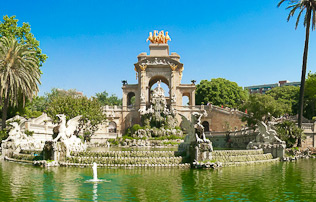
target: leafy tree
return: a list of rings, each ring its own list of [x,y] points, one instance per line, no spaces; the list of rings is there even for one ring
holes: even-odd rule
[[[296,86],[284,86],[280,87],[277,87],[272,89],[267,92],[266,91],[266,95],[270,95],[271,96],[276,100],[285,104],[291,106],[291,110],[290,110],[289,114],[293,115],[297,114],[298,104],[299,91],[300,87]]]
[[[278,117],[285,113],[287,113],[291,110],[289,105],[287,105],[282,102],[275,100],[272,96],[268,95],[260,94],[252,94],[247,101],[243,106],[242,109],[247,109],[248,115],[243,117],[242,118],[243,121],[247,121],[248,125],[249,126],[253,126],[259,122],[260,121],[268,122],[271,117],[271,116],[276,117]]]
[[[122,104],[122,99],[120,99],[114,94],[113,93],[110,97],[109,94],[105,91],[101,93],[96,93],[96,97],[98,101],[99,101],[101,105],[106,106],[104,105],[109,105],[111,106],[116,105],[121,106]]]
[[[106,118],[101,109],[100,103],[94,98],[90,99],[84,96],[77,97],[69,95],[59,96],[53,98],[48,104],[46,111],[49,116],[55,121],[59,120],[58,119],[57,114],[65,114],[67,121],[79,115],[83,115],[82,116],[79,122],[79,130],[83,130],[85,134],[89,134],[93,135],[96,130],[98,130],[98,125],[104,122]]]
[[[311,119],[315,116],[316,116],[316,110],[315,112],[316,104],[316,73],[313,73],[309,72],[308,75],[306,82],[305,91],[305,101],[306,99],[305,114],[306,118]]]
[[[31,53],[39,60],[35,61],[37,62],[39,67],[46,61],[47,57],[47,55],[43,54],[41,49],[39,47],[39,42],[34,36],[31,32],[31,29],[29,24],[27,23],[23,23],[21,27],[18,27],[18,19],[14,18],[17,16],[13,16],[9,17],[7,15],[3,17],[3,21],[0,22],[0,37],[14,38],[15,39],[21,44],[26,44],[35,52]]]
[[[10,108],[20,107],[21,102],[18,102],[22,96],[22,100],[23,106],[27,98],[32,100],[32,95],[37,92],[37,87],[35,88],[32,81],[32,76],[36,76],[36,80],[38,80],[41,73],[39,67],[46,61],[47,57],[39,47],[39,43],[31,32],[30,26],[28,23],[24,23],[20,28],[18,25],[18,21],[13,15],[12,17],[4,16],[2,21],[0,21],[1,54],[0,57],[1,85],[1,97],[0,102],[2,109],[2,129],[6,127],[5,119],[6,121],[9,105],[14,106]],[[9,79],[8,74],[10,71],[15,73],[9,77],[15,76],[15,80],[11,80],[11,86],[7,86],[3,79]],[[6,91],[5,89],[11,89],[11,92]],[[8,45],[12,45],[11,50],[8,46]],[[15,85],[20,81],[19,86]],[[32,85],[24,86],[28,83]],[[26,93],[26,89],[28,89],[29,93]],[[40,83],[35,81],[35,83]],[[6,74],[2,73],[6,72]]]
[[[303,57],[302,69],[301,80],[301,85],[299,99],[298,121],[298,125],[300,129],[302,125],[303,108],[304,104],[304,94],[305,82],[306,72],[307,60],[309,41],[311,18],[312,20],[312,30],[316,29],[315,28],[316,22],[316,0],[282,0],[278,3],[278,7],[280,7],[282,3],[287,2],[288,2],[289,6],[288,5],[287,9],[291,9],[287,19],[289,21],[290,18],[293,17],[296,11],[299,10],[299,13],[296,22],[295,30],[296,29],[299,23],[300,18],[302,14],[305,10],[304,23],[302,24],[306,27],[305,36],[305,43]],[[301,140],[299,137],[298,142],[298,146],[301,146]]]
[[[285,141],[288,148],[289,147],[293,147],[296,143],[296,142],[299,138],[303,138],[305,137],[302,129],[298,128],[294,122],[287,120],[284,121],[275,125],[276,127],[277,133],[281,140]]]
[[[232,82],[223,78],[215,78],[217,79],[213,79],[210,81],[206,80],[202,80],[197,86],[196,91],[196,104],[199,105],[203,103],[205,104],[210,103],[216,105],[222,105],[233,108],[239,108],[242,104],[245,100],[246,101],[248,96],[248,92],[234,82]]]
[[[19,43],[15,38],[9,38],[2,36],[0,40],[0,88],[0,96],[3,103],[2,108],[2,131],[6,126],[6,121],[9,104],[15,106],[19,104],[19,97],[22,96],[23,100],[23,106],[25,103],[25,99],[27,98],[31,100],[34,94],[38,92],[38,84],[40,84],[40,77],[41,73],[39,67],[38,58],[36,58],[34,54],[35,52],[29,44],[23,44]]]

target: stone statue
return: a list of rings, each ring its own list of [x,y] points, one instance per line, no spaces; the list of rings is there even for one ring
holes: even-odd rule
[[[275,130],[271,129],[271,126],[267,126],[263,121],[259,121],[257,125],[258,125],[259,132],[255,139],[254,140],[249,142],[247,146],[247,149],[263,149],[264,153],[272,153],[272,154],[274,158],[279,157],[283,158],[285,151],[286,146],[285,142],[281,140],[277,137],[277,133]]]
[[[167,31],[165,36],[164,33],[164,31],[157,32],[159,31],[155,30],[154,29],[154,34],[151,33],[153,32],[149,32],[149,36],[146,41],[146,42],[149,41],[153,44],[167,44],[169,40],[170,42],[171,40],[171,39],[169,35],[168,36],[168,32]],[[158,37],[157,35],[158,33]]]
[[[22,150],[40,150],[43,148],[44,144],[42,141],[34,139],[33,137],[27,135],[21,131],[21,125],[24,123],[20,124],[16,123],[18,122],[13,122],[9,124],[14,127],[10,130],[9,135],[7,139],[2,141],[1,148],[2,146],[2,152],[4,156],[13,152],[14,153],[19,153],[21,149]]]
[[[17,143],[23,139],[25,140],[27,139],[27,135],[21,132],[21,127],[17,122],[13,122],[9,124],[14,127],[10,130],[9,135],[7,139],[2,141],[3,143],[5,142],[12,141]]]
[[[269,127],[262,121],[258,123],[259,133],[256,138],[256,142],[263,142],[272,144],[275,143],[285,143],[284,141],[280,140],[277,136],[277,134],[275,130],[271,129],[271,126]]]
[[[66,116],[63,114],[57,114],[59,115],[55,115],[62,121],[59,124],[59,132],[56,138],[53,141],[55,145],[58,141],[59,141],[65,144],[66,150],[66,156],[69,156],[71,151],[77,152],[84,151],[85,151],[87,146],[81,142],[81,139],[77,137],[74,133],[77,128],[79,124],[79,120],[82,116],[77,116],[70,120],[69,120],[66,125]]]
[[[190,143],[196,141],[194,142],[200,143],[204,142],[206,143],[210,143],[210,140],[209,140],[205,137],[204,128],[202,124],[201,125],[201,120],[202,116],[206,116],[207,115],[205,109],[203,113],[193,112],[191,116],[191,121],[190,121],[184,116],[180,114],[180,115],[182,118],[181,127],[185,129],[186,133],[188,134],[185,139],[185,143],[186,142]]]
[[[61,122],[59,124],[59,132],[57,136],[53,141],[56,142],[60,140],[63,141],[71,138],[73,135],[76,129],[79,124],[79,120],[81,117],[82,116],[77,116],[72,119],[69,120],[66,126],[66,116],[63,114],[57,114],[59,115],[55,115],[60,119]]]
[[[193,112],[192,115],[196,117],[196,122],[194,126],[196,130],[195,129],[196,133],[195,131],[196,140],[198,143],[203,142],[210,143],[210,140],[206,139],[204,131],[204,127],[201,122],[202,115],[203,116],[207,116],[207,114],[205,110],[204,109],[203,113]]]
[[[183,156],[190,159],[189,160],[190,162],[211,160],[212,158],[212,150],[213,152],[212,142],[205,137],[203,124],[202,126],[201,121],[202,116],[206,116],[207,115],[205,110],[202,112],[204,113],[194,112],[191,115],[191,121],[190,121],[184,116],[180,114],[182,118],[182,121],[181,126],[185,131],[187,134],[183,143],[180,144],[178,148],[178,153]]]

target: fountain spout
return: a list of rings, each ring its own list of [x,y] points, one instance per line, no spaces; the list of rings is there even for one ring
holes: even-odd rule
[[[92,167],[93,169],[93,181],[98,181],[97,174],[97,163],[94,162]]]

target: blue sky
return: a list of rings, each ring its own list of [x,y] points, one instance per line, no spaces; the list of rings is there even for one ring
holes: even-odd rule
[[[157,30],[168,31],[172,40],[169,44],[171,52],[177,52],[181,57],[184,68],[182,83],[189,83],[193,78],[197,81],[221,77],[236,82],[241,86],[275,83],[281,80],[300,81],[305,32],[302,24],[295,30],[295,19],[286,22],[288,11],[283,5],[280,9],[276,7],[278,1],[274,0],[183,1],[118,1],[92,0],[88,1],[74,0],[65,0],[43,1],[36,0],[26,1],[1,1],[0,15],[16,15],[20,23],[27,22],[31,25],[32,32],[40,42],[40,46],[45,54],[49,57],[42,68],[43,74],[41,80],[40,95],[50,91],[53,87],[65,89],[77,89],[89,97],[105,90],[110,93],[122,97],[121,80],[127,80],[130,84],[137,83],[133,64],[137,62],[137,55],[142,52],[149,52],[148,45],[146,39],[150,31]],[[307,71],[316,72],[316,40],[315,32],[311,32],[309,57]]]

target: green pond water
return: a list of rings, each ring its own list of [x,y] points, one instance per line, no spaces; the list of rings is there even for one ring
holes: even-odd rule
[[[86,182],[93,177],[92,168],[67,168],[63,167],[55,168],[46,168],[34,167],[31,165],[9,162],[0,160],[0,201],[215,201],[219,200],[224,201],[316,201],[316,159],[302,160],[292,163],[277,163],[237,167],[230,167],[213,170],[200,170],[172,168],[140,168],[130,169],[98,168],[98,178],[109,180],[111,182],[98,182],[100,183]]]

